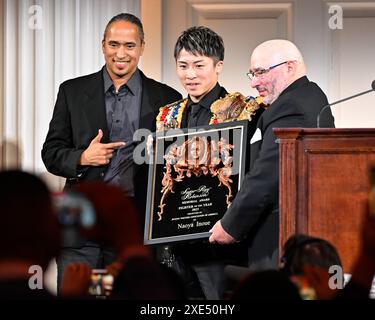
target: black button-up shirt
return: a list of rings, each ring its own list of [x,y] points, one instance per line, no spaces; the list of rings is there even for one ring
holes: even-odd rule
[[[216,83],[215,87],[202,98],[199,102],[195,103],[191,100],[190,96],[188,97],[187,108],[187,116],[186,121],[183,126],[189,128],[204,125],[208,125],[210,119],[212,115],[210,108],[211,104],[219,98],[222,91],[222,87],[217,83]]]
[[[140,111],[142,91],[142,81],[138,68],[127,83],[121,86],[117,92],[108,73],[106,67],[103,70],[105,102],[107,122],[110,138],[110,142],[122,141],[127,142],[125,146],[115,151],[112,158],[107,171],[104,177],[104,181],[113,184],[118,185],[127,192],[128,196],[134,196],[133,173],[133,152],[135,145],[133,139],[133,135],[139,126]]]

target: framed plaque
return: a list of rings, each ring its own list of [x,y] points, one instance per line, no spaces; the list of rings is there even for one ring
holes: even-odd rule
[[[144,238],[144,244],[170,243],[189,240],[209,238],[211,227],[219,220],[230,206],[239,189],[245,173],[247,130],[248,120],[187,129],[176,129],[155,133],[153,139],[153,146],[150,156],[149,176]]]

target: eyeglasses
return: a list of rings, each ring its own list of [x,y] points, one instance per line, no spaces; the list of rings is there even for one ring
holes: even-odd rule
[[[290,61],[285,61],[280,63],[269,67],[270,68],[264,69],[259,69],[255,71],[251,71],[247,73],[246,74],[250,80],[252,80],[257,77],[258,78],[262,77],[264,75],[273,69]]]

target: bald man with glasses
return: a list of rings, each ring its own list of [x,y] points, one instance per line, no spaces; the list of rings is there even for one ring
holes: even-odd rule
[[[304,60],[299,50],[292,42],[285,40],[270,40],[259,45],[252,53],[250,69],[247,74],[251,81],[251,87],[256,89],[264,102],[270,105],[268,109],[262,114],[257,124],[257,128],[251,140],[251,151],[250,170],[245,177],[240,190],[232,204],[221,220],[216,223],[212,229],[212,234],[209,239],[211,243],[227,244],[239,241],[246,241],[248,245],[249,268],[253,271],[278,268],[279,208],[279,148],[272,128],[293,127],[300,127],[309,128],[316,127],[317,116],[324,106],[328,103],[327,98],[319,86],[307,78]],[[329,110],[322,121],[322,127],[334,127],[334,118]]]

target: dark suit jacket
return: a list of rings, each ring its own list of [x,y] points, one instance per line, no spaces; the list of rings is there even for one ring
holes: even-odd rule
[[[278,232],[279,218],[278,214],[279,196],[279,147],[276,141],[276,137],[273,132],[273,128],[286,127],[316,127],[317,116],[324,105],[328,104],[327,98],[320,88],[314,83],[309,81],[306,77],[302,77],[286,88],[279,97],[261,116],[257,125],[257,130],[251,141],[250,160],[250,171],[246,174],[240,190],[231,206],[221,220],[223,228],[236,239],[248,241],[249,264],[251,269],[257,270],[277,267],[278,259]],[[321,126],[334,127],[334,121],[331,111],[326,112]]]
[[[96,73],[69,80],[61,84],[49,129],[42,151],[42,158],[48,171],[56,175],[67,178],[66,187],[70,186],[81,181],[94,180],[101,180],[107,170],[107,166],[79,168],[78,164],[81,154],[89,145],[91,141],[98,133],[98,128],[103,130],[102,143],[109,143],[109,131],[107,126],[105,105],[103,71],[101,70]],[[155,132],[155,125],[154,120],[160,107],[177,100],[182,97],[177,91],[166,85],[149,78],[140,71],[142,82],[142,96],[139,128],[145,128]],[[147,192],[147,165],[135,166],[134,180],[135,196],[142,220],[143,218]]]

